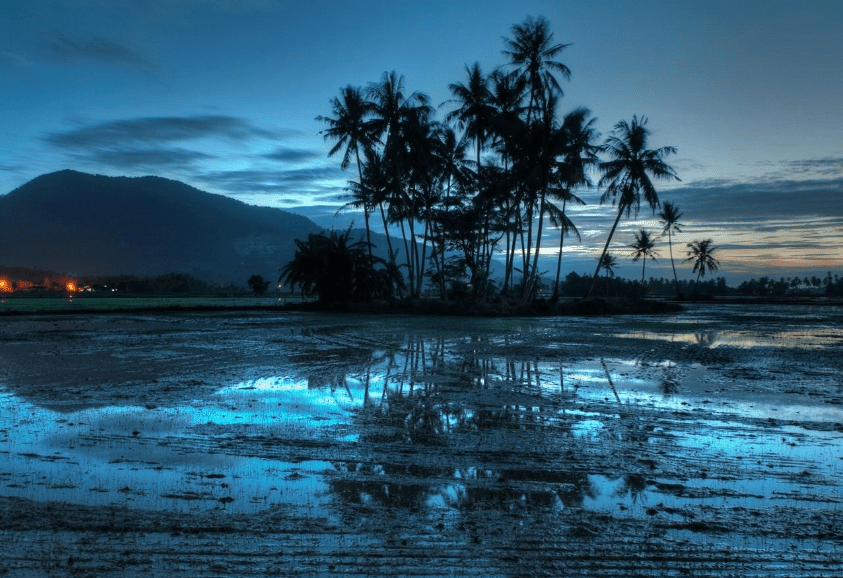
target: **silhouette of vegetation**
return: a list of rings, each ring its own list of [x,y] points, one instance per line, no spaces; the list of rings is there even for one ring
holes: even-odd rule
[[[264,280],[264,278],[260,275],[253,275],[248,279],[247,283],[250,288],[255,296],[262,295],[266,292],[269,286],[269,282]]]
[[[632,250],[632,261],[637,262],[640,258],[642,261],[642,270],[641,285],[644,286],[646,260],[649,258],[656,261],[656,254],[654,250],[657,238],[652,237],[644,228],[634,234],[635,240],[630,246]]]
[[[700,277],[705,275],[707,271],[712,273],[717,271],[719,267],[719,261],[712,255],[716,249],[712,244],[712,240],[708,239],[701,241],[696,241],[687,244],[688,250],[688,257],[685,262],[691,261],[694,265],[693,270],[697,275],[694,291],[695,296],[697,292],[697,287]]]
[[[642,194],[644,199],[653,211],[659,206],[659,198],[650,178],[680,180],[672,168],[664,162],[664,158],[676,152],[676,148],[668,146],[657,149],[647,149],[650,131],[646,127],[647,121],[646,117],[633,116],[632,122],[619,121],[615,126],[610,137],[606,140],[602,150],[609,155],[610,160],[601,162],[599,166],[602,176],[597,186],[607,186],[600,198],[601,204],[610,199],[618,205],[618,212],[611,229],[602,253],[606,254],[617,226],[624,212],[628,218],[634,207],[636,217],[640,207]],[[594,277],[596,283],[597,271],[600,266],[599,262]]]
[[[386,264],[381,258],[369,256],[364,243],[350,241],[351,227],[342,234],[332,230],[329,234],[310,234],[307,241],[296,240],[297,249],[293,260],[282,268],[279,282],[292,286],[299,285],[303,297],[316,295],[321,304],[333,304],[391,298],[396,285],[401,282],[387,266],[377,270],[376,266]]]
[[[672,234],[681,232],[681,225],[680,220],[683,216],[678,207],[672,202],[668,201],[662,205],[662,209],[658,216],[663,226],[662,233],[667,233],[671,263],[676,289],[676,297],[681,299],[681,293],[679,289],[679,283],[675,267],[672,250]]]

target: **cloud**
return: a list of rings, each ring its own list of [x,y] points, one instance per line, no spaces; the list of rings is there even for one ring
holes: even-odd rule
[[[84,39],[72,39],[60,32],[56,32],[55,38],[49,45],[52,53],[60,59],[69,61],[76,60],[92,60],[111,65],[127,66],[141,71],[148,74],[155,74],[158,68],[156,64],[140,55],[136,52],[116,42],[95,35]]]
[[[793,180],[768,180],[751,183],[731,183],[721,182],[697,183],[693,186],[676,188],[660,195],[662,201],[673,199],[685,214],[686,221],[707,221],[712,223],[777,219],[792,220],[799,217],[830,217],[843,219],[843,178],[833,179]]]
[[[843,157],[825,157],[823,158],[807,159],[784,161],[784,172],[788,173],[818,176],[839,176],[843,175]]]
[[[272,160],[283,162],[298,162],[307,161],[322,157],[322,154],[312,150],[300,149],[296,149],[285,147],[280,147],[273,152],[262,156],[262,157]]]
[[[128,169],[141,169],[154,171],[164,168],[175,167],[180,168],[197,162],[214,158],[213,156],[201,152],[188,150],[180,148],[163,148],[159,149],[126,149],[96,150],[84,155],[77,155],[84,160],[96,162],[113,167]]]
[[[44,138],[49,144],[60,147],[103,147],[126,146],[130,144],[158,144],[178,142],[208,138],[221,138],[236,141],[243,141],[254,138],[279,138],[283,133],[260,128],[241,118],[221,115],[196,115],[181,117],[145,117],[112,121],[85,126],[71,130],[50,133]]]
[[[218,190],[233,193],[270,193],[274,195],[279,193],[296,194],[306,194],[310,197],[314,195],[334,191],[334,196],[338,187],[336,181],[342,178],[342,173],[336,166],[329,166],[300,168],[288,170],[255,169],[224,171],[214,171],[197,174],[194,179]]]

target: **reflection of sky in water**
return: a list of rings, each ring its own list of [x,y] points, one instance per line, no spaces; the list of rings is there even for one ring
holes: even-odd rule
[[[792,398],[740,395],[741,380],[732,380],[728,394],[717,395],[705,367],[662,362],[648,365],[629,359],[579,360],[575,363],[511,360],[500,357],[471,357],[464,347],[470,340],[428,343],[414,337],[411,344],[397,352],[377,351],[360,354],[366,361],[344,367],[328,380],[276,376],[257,379],[222,388],[211,397],[175,408],[111,407],[64,413],[48,411],[10,394],[0,394],[0,486],[4,495],[90,504],[127,504],[135,507],[181,511],[216,509],[247,513],[277,506],[292,507],[323,516],[327,500],[345,500],[355,506],[411,507],[452,517],[467,505],[488,502],[498,507],[617,509],[620,504],[634,513],[659,502],[671,507],[699,504],[759,505],[768,502],[806,501],[806,508],[828,506],[828,500],[843,501],[839,488],[827,483],[841,474],[841,433],[810,425],[842,422],[839,406],[801,404]],[[464,464],[427,473],[395,472],[374,453],[365,468],[317,460],[295,462],[237,455],[238,449],[225,450],[225,442],[255,436],[265,439],[280,431],[300,441],[338,433],[330,442],[358,446],[365,443],[355,420],[368,411],[399,414],[390,427],[408,429],[417,400],[438,419],[435,435],[467,434],[483,412],[505,420],[514,414],[539,437],[557,427],[568,432],[564,443],[604,449],[606,443],[624,444],[639,415],[646,411],[655,435],[665,432],[683,457],[700,462],[727,460],[739,474],[733,479],[664,480],[656,472],[639,478],[618,471],[547,479],[522,479],[484,464],[467,451]],[[630,331],[618,336],[681,340],[713,346],[726,343],[750,348],[769,343],[799,347],[825,345],[821,338],[802,345],[806,332],[781,332],[772,336],[742,331],[682,334]],[[772,462],[776,471],[791,474],[806,470],[804,485],[757,473]],[[765,426],[769,419],[791,420],[802,425]],[[835,329],[807,332],[839,340]],[[420,361],[412,356],[426,345],[428,357]],[[488,428],[490,435],[506,437],[508,430]],[[705,420],[692,415],[705,403]],[[817,492],[824,492],[824,500],[809,501]]]
[[[90,505],[123,504],[141,508],[186,511],[221,509],[235,513],[245,513],[281,505],[314,510],[321,507],[327,487],[317,474],[333,468],[329,462],[305,461],[296,463],[227,454],[220,451],[209,451],[201,442],[192,447],[190,439],[201,440],[193,430],[196,426],[243,424],[264,431],[271,426],[313,428],[341,422],[346,414],[326,391],[308,391],[303,384],[271,378],[220,390],[213,401],[177,408],[108,407],[68,413],[53,412],[28,403],[8,393],[0,394],[0,478],[4,494],[40,500],[59,500]]]

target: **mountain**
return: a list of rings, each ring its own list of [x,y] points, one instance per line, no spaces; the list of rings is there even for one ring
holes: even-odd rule
[[[258,274],[271,281],[277,279],[279,268],[291,260],[295,251],[294,238],[305,239],[309,233],[317,233],[322,229],[305,217],[273,208],[252,206],[227,197],[201,191],[183,183],[158,177],[108,177],[65,170],[40,176],[0,198],[0,264],[52,270],[72,275],[158,275],[173,272],[187,273],[212,283],[244,285],[251,275]]]

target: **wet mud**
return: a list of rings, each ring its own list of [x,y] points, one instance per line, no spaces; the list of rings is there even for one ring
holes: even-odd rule
[[[843,569],[843,316],[841,308],[699,306],[678,314],[654,317],[486,319],[258,312],[106,314],[14,317],[0,320],[0,576],[748,576],[834,577]]]

